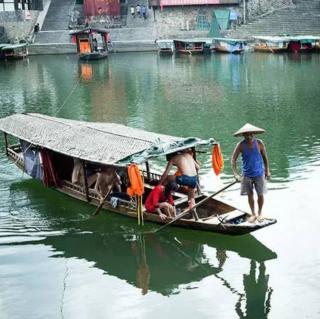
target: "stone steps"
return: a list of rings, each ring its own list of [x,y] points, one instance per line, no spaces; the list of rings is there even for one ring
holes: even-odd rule
[[[278,35],[282,34],[299,35],[320,35],[320,1],[310,0],[301,1],[297,0],[295,2],[296,7],[294,8],[284,9],[270,14],[263,17],[258,20],[249,23],[240,27],[236,30],[226,32],[226,36],[239,37],[251,37],[255,35]]]
[[[69,25],[70,16],[74,6],[75,1],[73,0],[51,0],[51,3],[47,13],[46,17],[42,26],[41,31],[62,30],[67,30]]]

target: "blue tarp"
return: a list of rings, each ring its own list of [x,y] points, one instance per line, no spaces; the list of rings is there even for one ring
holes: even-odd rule
[[[43,175],[42,172],[40,158],[39,150],[35,149],[34,147],[30,146],[31,144],[25,141],[21,140],[20,141],[21,147],[23,152],[24,162],[24,168],[26,173],[34,178],[42,180]]]
[[[152,146],[142,152],[135,154],[124,159],[117,163],[127,164],[132,163],[140,164],[147,161],[149,159],[154,158],[159,156],[173,153],[200,145],[206,145],[215,143],[214,139],[202,140],[198,138],[192,137],[179,140],[169,143],[156,143]]]

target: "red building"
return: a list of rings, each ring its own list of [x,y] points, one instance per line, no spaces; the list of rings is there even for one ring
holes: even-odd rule
[[[84,7],[84,15],[88,17],[89,16],[97,16],[101,15],[114,16],[119,16],[120,14],[120,0],[84,0],[83,9]]]

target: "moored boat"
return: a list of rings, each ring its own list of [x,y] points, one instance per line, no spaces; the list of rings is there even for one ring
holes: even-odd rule
[[[138,218],[142,215],[144,220],[161,224],[167,223],[157,215],[147,213],[140,209],[140,202],[144,203],[146,197],[154,186],[160,182],[160,174],[150,170],[149,161],[155,158],[171,155],[183,150],[216,143],[212,140],[203,140],[196,138],[183,138],[148,132],[112,123],[93,123],[56,118],[34,113],[28,114],[16,114],[0,119],[0,130],[4,132],[6,155],[19,167],[35,178],[43,181],[45,185],[50,186],[63,193],[96,206],[100,206],[101,199],[89,181],[89,172],[93,172],[97,169],[112,168],[126,180],[128,168],[133,163],[137,165],[145,164],[145,170],[139,171],[144,177],[144,193],[140,200],[136,197],[130,197],[126,192],[128,184],[123,182],[121,191],[113,192],[106,194],[103,203],[103,208],[113,212],[133,218]],[[196,209],[200,219],[195,220],[191,212],[175,222],[174,225],[186,228],[235,235],[245,234],[276,223],[276,219],[266,219],[260,222],[251,223],[247,221],[250,214],[235,207],[219,199],[200,194],[195,198],[198,205],[203,199],[208,199]],[[174,193],[175,207],[184,211],[188,208],[188,199],[186,193],[182,190]],[[76,161],[81,164],[81,168],[83,172],[83,182],[73,182],[72,178]]]
[[[173,54],[174,50],[174,45],[173,40],[167,39],[157,39],[156,42],[158,46],[158,50],[160,54]]]
[[[27,45],[26,43],[13,44],[9,44],[3,43],[4,44],[0,44],[0,59],[7,60],[17,60],[25,58],[28,56],[28,52]]]
[[[109,34],[108,30],[104,29],[92,28],[87,28],[82,30],[73,31],[69,34],[72,36],[72,41],[76,43],[79,59],[88,61],[89,60],[96,60],[106,58],[108,55],[108,46]]]
[[[191,54],[189,55],[194,54],[203,53],[207,42],[201,39],[186,39],[180,40],[176,39],[174,40],[173,40],[175,51],[178,53]]]
[[[255,43],[253,47],[255,51],[259,52],[274,53],[279,53],[286,52],[288,51],[289,37],[273,36],[255,36],[254,39],[255,39]]]
[[[223,38],[213,38],[213,49],[217,52],[224,53],[228,53],[239,54],[245,51],[245,50],[247,46],[247,40],[243,39]]]
[[[320,37],[316,36],[307,35],[305,36],[291,36],[288,45],[288,50],[289,52],[298,53],[307,53],[311,52],[316,51],[317,46],[317,42],[318,44],[320,40]]]

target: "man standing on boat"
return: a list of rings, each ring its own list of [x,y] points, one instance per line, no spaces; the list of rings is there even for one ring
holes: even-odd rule
[[[254,134],[266,132],[264,130],[247,123],[233,135],[237,137],[244,136],[243,140],[237,144],[233,152],[231,162],[233,173],[236,179],[241,182],[241,195],[247,195],[249,204],[252,214],[250,221],[254,222],[257,218],[259,222],[263,219],[261,215],[264,202],[264,194],[267,191],[266,186],[265,178],[270,178],[269,162],[268,159],[266,149],[262,140],[256,139]],[[237,170],[237,158],[241,152],[242,158],[242,176],[240,176]],[[258,198],[257,202],[258,204],[258,214],[255,213],[255,207],[253,189],[256,191]]]
[[[193,156],[189,149],[176,154],[169,160],[165,171],[162,176],[160,180],[160,184],[163,184],[165,182],[172,167],[172,166],[176,166],[178,169],[179,175],[174,177],[176,183],[182,186],[186,186],[188,189],[188,198],[189,208],[192,208],[195,204],[195,193],[198,183],[198,170],[200,169],[200,165],[196,161]],[[198,218],[194,211],[195,218]]]

